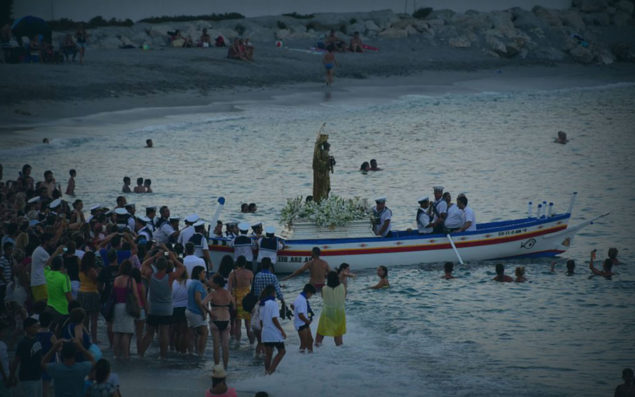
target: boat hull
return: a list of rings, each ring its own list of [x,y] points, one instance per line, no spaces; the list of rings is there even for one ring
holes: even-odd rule
[[[312,247],[320,247],[321,255],[333,268],[346,261],[355,270],[374,268],[380,265],[391,266],[446,262],[458,262],[457,256],[446,235],[420,235],[413,231],[395,232],[389,238],[373,237],[347,238],[293,239],[286,240],[286,248],[278,253],[278,259],[275,269],[277,273],[288,273],[294,271],[310,258]],[[478,261],[517,257],[555,256],[567,250],[570,245],[576,230],[568,230],[569,213],[541,219],[529,218],[509,221],[480,224],[477,231],[451,234],[451,237],[463,261]],[[222,239],[211,239],[210,250],[214,264],[218,264],[224,255],[233,255],[233,249]]]

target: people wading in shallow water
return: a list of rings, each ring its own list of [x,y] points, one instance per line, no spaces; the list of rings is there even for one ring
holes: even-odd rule
[[[444,265],[444,274],[442,277],[442,279],[448,280],[456,278],[452,275],[454,265],[453,264],[452,262],[446,262]]]
[[[496,278],[495,276],[493,280],[499,282],[514,282],[513,278],[504,274],[505,268],[503,264],[499,263],[500,264],[496,264]]]
[[[597,275],[605,277],[607,279],[611,279],[614,274],[612,271],[613,261],[611,258],[608,258],[604,261],[602,270],[595,268],[593,262],[596,257],[596,251],[595,248],[592,252],[591,250],[589,267],[593,274],[593,275]]]
[[[342,345],[343,341],[343,336],[346,332],[345,300],[346,294],[346,289],[343,284],[340,284],[338,274],[334,271],[330,271],[327,276],[327,284],[322,290],[323,307],[318,324],[315,341],[315,346],[320,347],[325,336],[333,336],[336,346]]]
[[[527,281],[526,277],[525,276],[525,268],[521,266],[517,267],[516,266],[515,273],[516,279],[513,281],[518,282],[523,282]]]
[[[389,287],[388,275],[388,271],[387,267],[382,265],[377,268],[377,274],[380,279],[378,283],[375,285],[368,288],[372,289],[380,289]]]

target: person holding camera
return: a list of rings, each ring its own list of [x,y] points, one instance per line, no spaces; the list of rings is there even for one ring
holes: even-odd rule
[[[143,345],[140,351],[140,355],[143,356],[152,342],[155,333],[159,333],[160,353],[160,358],[165,359],[167,355],[169,340],[169,327],[172,322],[173,315],[172,298],[172,286],[174,281],[180,278],[185,268],[173,251],[168,250],[165,244],[161,244],[156,252],[152,253],[149,258],[144,261],[142,265],[142,273],[145,278],[149,280],[149,312],[147,318],[147,330],[142,343]]]

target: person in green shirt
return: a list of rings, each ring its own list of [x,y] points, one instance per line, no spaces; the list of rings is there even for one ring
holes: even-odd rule
[[[63,272],[63,260],[61,256],[57,256],[52,260],[50,268],[45,268],[45,276],[47,284],[48,294],[48,307],[54,310],[58,321],[60,317],[69,316],[68,303],[72,301],[71,286],[69,276]]]

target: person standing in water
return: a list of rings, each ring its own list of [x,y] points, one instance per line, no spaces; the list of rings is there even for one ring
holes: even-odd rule
[[[333,81],[334,69],[338,64],[335,57],[334,52],[333,54],[334,48],[332,44],[327,47],[327,52],[324,56],[322,60],[324,66],[326,71],[326,83],[329,87]]]
[[[368,288],[372,289],[380,289],[389,287],[388,275],[388,271],[387,267],[382,265],[377,268],[377,274],[380,279],[378,283],[375,285]]]

